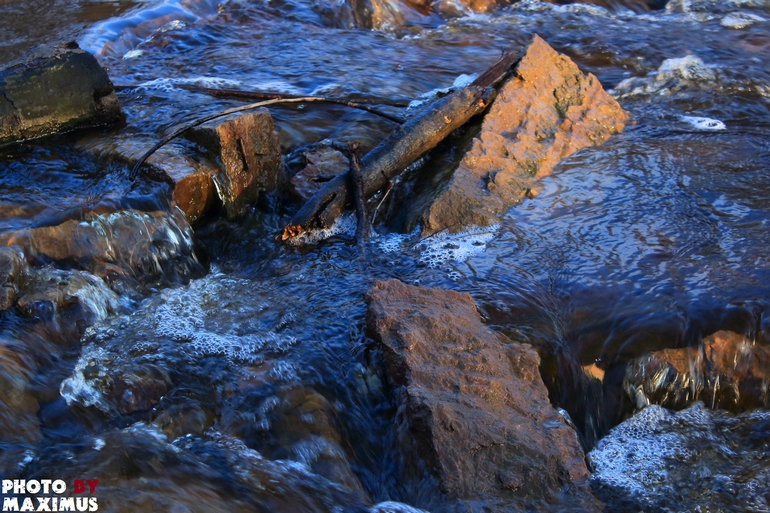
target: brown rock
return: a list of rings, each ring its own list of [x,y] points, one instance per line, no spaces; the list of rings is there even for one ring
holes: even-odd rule
[[[39,406],[29,387],[29,377],[32,373],[31,365],[15,352],[10,343],[3,341],[0,344],[0,441],[8,443],[37,442],[42,438],[37,413]]]
[[[15,303],[18,292],[18,288],[29,268],[19,248],[0,247],[0,311],[8,309]]]
[[[213,179],[219,172],[219,168],[207,159],[200,156],[191,148],[192,144],[174,141],[161,148],[147,159],[144,165],[147,173],[160,181],[169,183],[173,187],[172,198],[177,207],[184,213],[189,223],[194,224],[211,208],[219,202]],[[146,137],[138,137],[132,134],[130,137],[120,136],[87,140],[80,143],[79,148],[89,151],[105,160],[117,160],[133,167],[138,160],[156,141]]]
[[[770,348],[751,342],[743,335],[728,331],[719,331],[703,339],[702,346],[695,348],[669,349],[658,351],[632,361],[627,367],[624,388],[639,409],[649,404],[658,404],[669,408],[682,409],[699,400],[713,408],[726,409],[737,412],[770,406],[770,398],[765,387],[770,379]]]
[[[600,144],[623,129],[627,116],[614,99],[605,92],[595,76],[583,74],[569,58],[559,54],[540,38],[535,36],[508,82],[503,87],[484,118],[480,133],[474,140],[448,184],[421,216],[424,236],[444,230],[457,232],[472,225],[484,226],[497,222],[497,215],[523,197],[536,180],[550,174],[558,161],[584,147]]]
[[[176,258],[185,258],[197,263],[190,240],[191,235],[189,226],[181,214],[161,212],[142,212],[130,210],[108,214],[88,215],[83,221],[69,220],[57,226],[36,228],[0,234],[0,246],[19,246],[28,259],[44,262],[54,261],[89,269],[95,268],[101,263],[115,263],[141,277],[157,276],[170,261]]]
[[[113,86],[107,75],[92,55],[78,48],[75,43],[57,47],[37,49],[24,58],[9,65],[0,71],[0,145],[10,142],[35,138],[80,128],[116,124],[122,117],[119,102]]]
[[[451,501],[466,509],[474,501],[483,501],[488,511],[539,510],[596,510],[598,504],[587,488],[588,472],[576,434],[548,402],[548,394],[539,374],[539,357],[531,347],[509,341],[483,326],[470,296],[451,291],[414,287],[393,280],[377,283],[367,295],[367,329],[381,343],[389,378],[395,385],[405,387],[407,421],[420,455]]]
[[[290,182],[296,195],[303,200],[307,200],[327,182],[342,172],[347,171],[349,164],[347,158],[339,151],[329,148],[323,148],[321,149],[303,153],[308,165],[292,178]]]
[[[255,203],[260,192],[274,191],[279,184],[282,164],[280,146],[271,115],[267,109],[262,108],[248,114],[216,124],[207,124],[195,130],[190,131],[189,138],[205,147],[219,157],[224,168],[216,176],[217,187],[228,217],[232,219],[243,214],[248,206]]]

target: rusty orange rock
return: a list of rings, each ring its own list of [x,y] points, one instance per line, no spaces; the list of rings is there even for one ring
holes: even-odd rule
[[[480,134],[475,138],[447,186],[422,215],[423,236],[445,230],[456,232],[473,225],[483,226],[495,223],[499,214],[522,198],[537,179],[549,175],[560,160],[585,147],[600,144],[624,128],[627,116],[614,99],[605,92],[595,76],[582,73],[569,58],[558,53],[536,35],[515,69],[513,75],[503,87],[484,118]]]
[[[282,166],[280,146],[271,115],[267,109],[262,108],[236,118],[216,124],[207,124],[197,129],[190,131],[189,138],[197,142],[218,156],[223,167],[214,179],[228,218],[235,218],[244,214],[248,206],[253,205],[258,199],[260,192],[274,191],[280,183]]]
[[[658,404],[669,408],[680,409],[688,406],[695,401],[702,401],[709,407],[726,409],[738,412],[770,405],[766,384],[770,381],[770,348],[751,341],[741,334],[723,330],[704,338],[700,347],[657,351],[628,363],[624,384],[626,391],[639,408],[649,404]]]
[[[594,511],[600,509],[588,488],[588,472],[576,433],[550,404],[547,391],[539,373],[539,357],[532,347],[511,341],[493,332],[483,325],[470,295],[445,290],[421,288],[391,280],[376,283],[367,295],[367,329],[380,344],[390,380],[394,386],[404,388],[396,395],[402,398],[410,433],[424,463],[450,501],[464,511],[476,500],[482,500],[489,511],[516,511],[534,508],[540,511]]]

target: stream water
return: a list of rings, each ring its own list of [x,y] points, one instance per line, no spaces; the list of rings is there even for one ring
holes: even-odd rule
[[[446,21],[410,10],[402,27],[354,28],[349,17],[329,15],[342,5],[302,0],[229,1],[45,2],[0,1],[0,62],[15,59],[32,43],[71,38],[96,55],[116,85],[127,120],[119,134],[150,136],[137,145],[156,140],[187,121],[239,104],[178,88],[182,84],[331,96],[357,95],[409,100],[485,69],[505,51],[525,46],[535,33],[597,77],[633,119],[622,134],[564,160],[553,175],[542,180],[537,195],[513,207],[495,229],[419,241],[414,235],[378,234],[367,243],[367,263],[359,262],[350,222],[327,240],[298,248],[273,241],[296,207],[274,204],[255,209],[237,222],[218,220],[197,228],[198,258],[209,266],[205,274],[180,265],[163,271],[172,274],[135,292],[116,295],[108,289],[91,291],[92,317],[79,331],[63,330],[57,315],[31,316],[10,310],[0,314],[0,340],[38,361],[26,384],[39,406],[31,425],[40,435],[3,439],[2,473],[5,478],[102,479],[101,499],[105,511],[357,511],[380,503],[380,511],[441,510],[441,499],[428,478],[404,465],[395,427],[396,412],[377,353],[365,335],[363,294],[376,280],[396,277],[408,283],[470,292],[488,326],[537,347],[552,402],[570,413],[587,452],[634,409],[620,387],[627,361],[650,351],[696,344],[701,334],[727,328],[769,343],[770,257],[770,3],[763,0],[672,0],[666,9],[644,13],[574,4],[565,7],[524,0],[487,15],[471,14]],[[129,182],[127,166],[84,152],[83,142],[102,134],[87,134],[2,149],[0,155],[0,232],[56,224],[94,210],[166,210],[164,187],[149,181]],[[393,127],[388,122],[339,107],[308,105],[303,108],[271,108],[284,152],[332,136],[378,140]],[[695,492],[690,503],[647,503],[609,496],[608,510],[651,510],[768,511],[768,501],[740,492],[730,501]],[[165,388],[160,401],[150,408],[140,398],[108,398],[118,376]],[[587,379],[582,368],[594,364],[605,370],[604,382]],[[743,482],[728,456],[722,455],[727,480]],[[752,437],[768,440],[768,422],[753,421]],[[767,463],[758,460],[762,493],[769,493]],[[0,409],[12,427],[17,412]]]

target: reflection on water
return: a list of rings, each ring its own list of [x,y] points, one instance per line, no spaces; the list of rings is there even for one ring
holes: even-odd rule
[[[157,510],[173,503],[198,511],[219,497],[234,511],[267,504],[286,512],[308,506],[282,502],[277,487],[292,490],[299,502],[323,496],[322,512],[339,505],[364,512],[372,504],[393,499],[432,510],[440,495],[422,470],[404,465],[397,413],[376,350],[363,333],[363,293],[379,278],[470,292],[491,327],[539,349],[552,401],[568,411],[588,448],[633,410],[621,387],[627,361],[652,350],[692,345],[718,328],[753,334],[764,344],[762,312],[752,306],[768,299],[770,224],[770,55],[766,6],[698,3],[643,15],[591,7],[520,2],[498,12],[384,31],[333,28],[312,2],[186,2],[109,4],[109,13],[89,10],[96,4],[54,5],[36,28],[1,30],[9,59],[30,43],[56,33],[81,33],[81,43],[96,52],[118,85],[128,124],[123,132],[162,137],[183,122],[238,104],[176,87],[191,82],[279,92],[409,99],[486,68],[502,51],[525,44],[535,31],[612,89],[634,121],[624,134],[571,156],[541,183],[537,195],[512,208],[499,227],[458,240],[437,238],[419,244],[411,235],[373,235],[362,263],[348,229],[310,247],[277,246],[273,238],[292,212],[256,210],[237,222],[218,221],[198,229],[197,237],[214,264],[208,276],[169,290],[151,290],[90,329],[85,321],[66,333],[56,330],[65,317],[85,318],[73,303],[39,320],[9,310],[0,314],[0,374],[18,407],[0,414],[29,428],[30,437],[5,439],[0,471],[8,476],[77,475],[71,468],[92,469],[106,482],[105,499],[119,505],[132,487],[142,491],[127,510]],[[165,185],[128,181],[124,164],[102,160],[62,139],[48,145],[6,150],[0,159],[0,231],[55,225],[91,212],[164,209]],[[367,137],[382,137],[389,128],[341,107],[273,108],[284,150],[368,125]],[[23,16],[21,6],[0,5],[11,16]],[[81,30],[84,13],[92,20],[114,16]],[[102,452],[103,443],[126,452]],[[281,486],[259,488],[272,479]]]

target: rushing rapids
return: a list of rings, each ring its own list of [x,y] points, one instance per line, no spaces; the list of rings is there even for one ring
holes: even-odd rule
[[[770,241],[770,5],[764,0],[684,0],[559,5],[529,0],[517,2],[314,2],[303,0],[52,2],[0,1],[0,63],[8,63],[39,42],[73,40],[96,57],[114,83],[126,120],[108,132],[81,132],[0,148],[0,306],[0,477],[9,482],[63,480],[68,498],[76,481],[100,480],[92,494],[103,511],[367,511],[373,513],[453,510],[442,477],[417,455],[407,390],[394,381],[386,348],[366,326],[365,295],[380,279],[469,293],[487,332],[534,347],[553,410],[545,428],[573,426],[587,457],[592,492],[608,511],[677,511],[713,507],[723,511],[770,511],[766,375],[762,363],[770,337],[770,268],[766,248]],[[565,158],[490,226],[420,238],[420,230],[391,234],[381,221],[362,250],[355,244],[355,219],[344,215],[328,231],[303,233],[292,245],[273,240],[299,207],[266,194],[240,218],[213,211],[193,225],[169,203],[169,184],[145,175],[129,180],[130,160],[185,123],[243,102],[194,92],[188,85],[306,95],[422,101],[469,82],[507,51],[525,47],[536,34],[594,76],[630,116],[623,133]],[[328,139],[373,147],[393,129],[393,122],[334,104],[270,107],[286,167],[295,171],[307,164],[304,146]],[[407,176],[385,197],[375,222],[393,214],[428,186]],[[173,149],[156,160],[168,172],[179,166],[215,165],[217,156],[178,161],[168,158]],[[459,137],[426,162],[439,168],[458,161]],[[500,506],[477,498],[468,503],[476,512]],[[549,508],[576,507],[555,495]],[[511,494],[522,484],[501,473]],[[715,346],[738,347],[729,354],[712,355]],[[716,344],[723,331],[735,344]],[[187,152],[196,143],[176,142]]]

